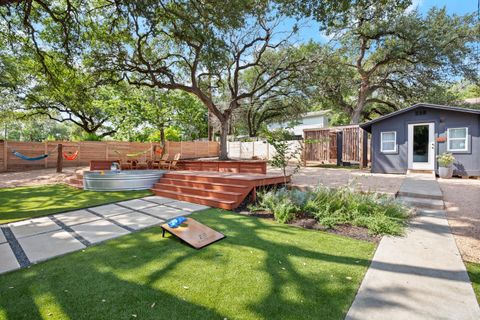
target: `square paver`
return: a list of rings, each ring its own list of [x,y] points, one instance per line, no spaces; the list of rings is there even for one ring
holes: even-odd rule
[[[7,242],[7,241],[1,229],[0,230],[0,244],[3,243]]]
[[[89,210],[90,210],[101,215],[105,217],[109,217],[115,215],[121,214],[129,212],[132,212],[132,210],[127,208],[123,207],[113,204],[110,204],[106,205],[89,208]]]
[[[144,212],[148,213],[164,220],[168,220],[178,216],[191,214],[189,213],[191,212],[186,212],[179,209],[169,207],[165,206],[158,206],[154,207],[148,208],[141,210]]]
[[[135,230],[136,230],[163,223],[163,220],[158,219],[147,215],[136,212],[131,212],[133,213],[128,213],[111,217],[110,219],[115,221],[122,225],[127,226]]]
[[[2,243],[4,244],[0,244],[0,273],[2,273],[6,272],[20,268],[20,266],[9,244],[7,243]]]
[[[152,202],[154,202],[158,204],[163,204],[171,202],[177,201],[177,200],[169,198],[158,196],[148,196],[150,197],[141,198]]]
[[[60,231],[54,231],[29,237],[18,239],[18,241],[22,247],[31,262],[36,262],[48,259],[60,255],[85,248],[86,247],[67,232],[62,230]]]
[[[96,220],[101,219],[101,218],[85,210],[77,210],[79,211],[74,211],[60,214],[53,216],[57,219],[64,223],[65,225],[70,226],[87,222],[95,221]]]
[[[207,206],[193,203],[182,201],[176,201],[174,202],[168,203],[168,206],[174,207],[185,211],[193,212],[202,210],[210,208]]]
[[[58,225],[48,217],[43,217],[12,223],[9,225],[16,238],[20,238],[35,235],[60,229],[60,226]]]
[[[72,229],[82,237],[87,240],[91,243],[95,243],[118,237],[130,233],[125,229],[120,227],[108,221],[104,220],[97,220],[78,225],[72,226]]]
[[[118,203],[124,206],[128,207],[135,210],[141,210],[150,207],[155,206],[158,204],[138,199],[132,199],[134,200],[130,200],[121,202]]]

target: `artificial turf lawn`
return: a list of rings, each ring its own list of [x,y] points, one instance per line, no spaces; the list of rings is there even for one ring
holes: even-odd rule
[[[36,217],[43,216],[55,213],[77,209],[98,205],[141,197],[151,195],[149,190],[139,191],[103,192],[85,191],[61,184],[29,187],[5,188],[0,190],[0,224]]]
[[[253,217],[249,217],[217,209],[210,209],[191,216],[225,234],[226,238],[200,250],[196,250],[169,236],[162,238],[160,228],[156,227],[122,237],[82,251],[54,259],[31,267],[0,276],[0,319],[134,319],[278,319],[343,319],[354,297],[375,250],[375,244],[316,231],[303,229]]]
[[[466,267],[471,281],[473,286],[474,291],[476,295],[478,303],[480,304],[480,264],[478,263],[474,263],[466,262]]]

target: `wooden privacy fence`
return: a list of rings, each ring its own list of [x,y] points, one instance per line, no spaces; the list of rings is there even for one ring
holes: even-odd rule
[[[359,163],[361,167],[367,166],[370,160],[370,153],[369,149],[370,145],[367,132],[362,129],[357,125],[352,125],[348,126],[344,126],[316,129],[305,129],[304,132],[305,145],[304,150],[304,157],[305,161],[315,161],[325,163],[333,163],[340,164],[344,162]]]
[[[159,156],[154,154],[154,148],[160,148],[160,144],[152,142],[150,143],[130,142],[104,141],[99,142],[91,141],[73,142],[67,141],[30,142],[8,141],[0,141],[0,171],[15,171],[48,168],[56,168],[58,154],[57,149],[58,144],[62,144],[63,152],[70,155],[78,150],[79,152],[75,160],[68,161],[63,159],[63,167],[71,167],[88,166],[91,160],[114,160],[119,159],[119,152],[124,158],[127,153],[136,153],[147,150],[146,159],[152,159]],[[217,157],[219,153],[219,146],[218,142],[206,141],[189,141],[175,142],[167,141],[165,145],[165,151],[171,158],[177,153],[181,153],[181,159],[191,159],[205,157]],[[33,157],[48,153],[50,156],[42,160],[34,161],[23,160],[12,153],[12,149],[28,157]]]

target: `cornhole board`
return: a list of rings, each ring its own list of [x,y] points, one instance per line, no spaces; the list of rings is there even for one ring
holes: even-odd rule
[[[200,249],[206,246],[222,239],[226,237],[225,235],[212,229],[209,227],[191,218],[186,218],[187,220],[180,226],[176,228],[172,228],[166,223],[161,225],[162,231],[162,237],[164,237],[166,231],[183,241],[191,246],[196,249]]]

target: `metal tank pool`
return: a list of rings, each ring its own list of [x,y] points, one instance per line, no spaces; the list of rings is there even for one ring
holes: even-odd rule
[[[165,171],[161,170],[124,170],[122,171],[100,171],[84,172],[83,180],[84,182],[84,190],[103,191],[136,190],[140,190],[151,189],[156,182],[161,178]]]

